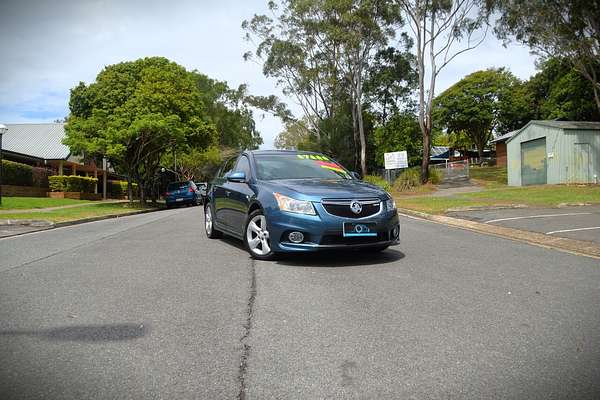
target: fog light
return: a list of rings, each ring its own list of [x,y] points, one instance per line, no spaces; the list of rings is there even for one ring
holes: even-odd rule
[[[393,228],[392,232],[392,236],[395,240],[396,239],[399,237],[399,231],[400,229],[398,224],[397,226]]]
[[[291,232],[288,236],[290,241],[294,243],[300,243],[304,241],[304,235],[300,232],[294,231],[296,232]]]

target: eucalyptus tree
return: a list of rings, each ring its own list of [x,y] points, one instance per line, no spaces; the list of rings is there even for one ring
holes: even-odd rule
[[[533,52],[543,58],[562,57],[568,59],[579,73],[592,83],[594,100],[600,112],[600,0],[488,0],[489,10],[501,13],[496,22],[495,31],[499,37],[507,41],[514,39],[519,42],[528,45]]]
[[[367,143],[363,110],[365,98],[365,82],[368,76],[369,66],[378,51],[386,45],[400,22],[398,8],[392,1],[380,0],[283,0],[278,3],[273,1],[268,4],[273,16],[257,15],[242,24],[247,33],[247,40],[258,42],[254,53],[245,53],[245,59],[258,59],[263,65],[264,76],[275,78],[285,94],[294,97],[302,109],[320,144],[323,135],[333,134],[326,127],[333,127],[326,121],[334,121],[349,97],[351,105],[354,142],[360,150],[360,165],[362,172],[366,174]]]
[[[487,31],[487,16],[484,11],[480,0],[395,0],[401,7],[415,42],[414,50],[418,80],[418,119],[423,141],[423,155],[421,169],[421,180],[425,183],[428,179],[429,174],[428,170],[433,124],[432,114],[437,80],[440,73],[458,56],[479,46],[485,38]]]

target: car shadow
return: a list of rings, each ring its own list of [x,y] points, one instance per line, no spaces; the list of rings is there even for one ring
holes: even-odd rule
[[[390,263],[403,259],[406,255],[400,251],[393,249],[388,249],[378,253],[355,250],[342,250],[321,252],[298,254],[281,254],[275,262],[280,265],[303,267],[340,267],[363,266],[378,265]]]
[[[118,341],[137,339],[147,335],[150,331],[149,325],[142,323],[121,323],[123,324],[91,325],[65,326],[38,330],[4,330],[0,331],[0,336],[31,336],[53,341],[101,342]]]

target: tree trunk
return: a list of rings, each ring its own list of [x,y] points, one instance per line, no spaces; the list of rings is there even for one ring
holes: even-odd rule
[[[351,100],[352,119],[353,123],[352,129],[353,128],[354,152],[354,170],[358,170],[360,156],[359,153],[359,140],[358,127],[357,114],[356,105],[353,98]]]
[[[139,180],[138,187],[140,199],[140,203],[142,207],[145,207],[146,205],[146,193],[145,188],[146,190],[145,184],[143,180]]]
[[[478,155],[479,161],[478,163],[480,166],[483,165],[483,158],[485,142],[478,142],[477,145]]]
[[[423,131],[423,157],[421,167],[421,182],[424,184],[428,182],[429,176],[429,169],[428,171],[430,154],[431,142],[431,127],[427,124],[426,124]]]
[[[364,124],[362,112],[362,104],[357,100],[357,114],[359,133],[360,143],[361,147],[360,152],[360,160],[361,172],[363,177],[367,175],[366,156],[366,139],[364,129]]]
[[[130,204],[133,203],[133,191],[131,179],[130,174],[128,174],[127,183],[127,189],[129,202]]]

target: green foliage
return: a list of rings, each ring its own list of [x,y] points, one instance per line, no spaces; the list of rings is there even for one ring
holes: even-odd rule
[[[600,113],[594,101],[593,85],[571,66],[567,59],[551,58],[539,65],[540,71],[525,84],[529,97],[529,105],[532,115],[530,119],[556,119],[580,121],[600,121]],[[600,68],[596,71],[600,75]]]
[[[390,192],[392,188],[392,186],[383,178],[379,176],[373,175],[365,175],[362,180],[368,183],[374,184],[374,185],[378,186],[388,192]]]
[[[487,5],[490,10],[497,13],[499,17],[496,21],[495,33],[506,41],[514,39],[519,42],[528,45],[533,52],[545,58],[560,57],[565,59],[591,84],[592,98],[595,102],[598,111],[600,111],[600,41],[600,5],[597,0],[556,0],[552,1],[542,0],[515,1],[510,0],[487,0]]]
[[[434,117],[440,126],[445,128],[451,134],[465,134],[473,145],[478,149],[481,158],[484,148],[492,137],[492,132],[496,131],[505,119],[505,113],[510,115],[510,120],[514,120],[519,111],[526,112],[522,105],[514,105],[512,95],[520,84],[517,78],[509,72],[503,69],[489,69],[484,71],[478,71],[467,76],[446,90],[435,99]]]
[[[188,146],[202,149],[217,143],[218,137],[215,126],[208,120],[200,91],[193,75],[180,66],[162,57],[152,57],[108,66],[98,75],[95,82],[89,85],[80,84],[71,91],[70,107],[71,111],[66,128],[67,135],[64,141],[75,154],[98,158],[106,155],[118,171],[123,172],[138,182],[143,190],[145,184],[153,180],[163,153],[179,146]]]
[[[107,181],[107,187],[108,197],[115,199],[121,199],[127,197],[127,181],[116,180],[112,181]],[[134,194],[138,192],[138,185],[135,183],[132,184]]]
[[[50,190],[54,192],[76,192],[93,193],[96,187],[98,180],[97,178],[73,175],[69,176],[64,175],[62,176],[52,176],[48,178]]]
[[[6,160],[2,160],[3,172],[3,184],[9,185],[24,186],[33,186],[33,169],[31,166],[24,164],[10,161]]]
[[[392,116],[387,125],[376,128],[374,135],[375,158],[376,164],[380,168],[384,166],[384,153],[388,152],[401,151],[406,150],[408,155],[408,163],[412,166],[421,164],[423,151],[422,148],[422,134],[416,117],[411,114],[405,113],[403,114],[396,114]]]
[[[397,177],[393,184],[393,190],[398,192],[409,191],[421,185],[421,172],[420,167],[413,167],[405,170]]]

